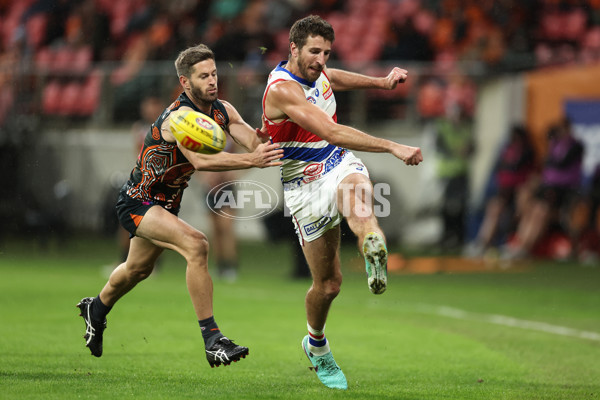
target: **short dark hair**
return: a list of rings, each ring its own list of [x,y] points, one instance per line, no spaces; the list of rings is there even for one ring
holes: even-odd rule
[[[207,46],[203,44],[201,44],[187,48],[180,53],[175,61],[175,66],[178,77],[183,76],[190,77],[193,67],[196,63],[210,59],[214,60],[215,58],[213,51]]]
[[[330,24],[319,16],[315,15],[311,15],[296,21],[290,29],[289,38],[290,43],[295,43],[300,50],[306,43],[309,36],[322,36],[324,39],[333,43],[335,36],[333,28]]]

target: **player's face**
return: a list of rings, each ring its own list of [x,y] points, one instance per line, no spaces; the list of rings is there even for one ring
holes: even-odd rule
[[[212,103],[218,98],[218,79],[216,65],[214,60],[208,59],[195,64],[189,80],[190,90],[192,96],[194,100],[205,103]]]
[[[300,77],[310,82],[314,82],[318,79],[328,60],[331,52],[331,42],[326,40],[320,36],[309,36],[305,45],[300,49],[296,48],[297,54],[297,66],[299,70]]]

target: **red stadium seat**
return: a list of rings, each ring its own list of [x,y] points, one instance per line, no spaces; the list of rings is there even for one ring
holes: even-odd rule
[[[80,114],[79,110],[79,106],[82,92],[82,87],[80,83],[74,82],[70,82],[63,87],[61,94],[60,103],[60,107],[57,114],[64,116],[75,116]]]
[[[60,108],[61,104],[61,97],[62,87],[57,81],[53,80],[46,83],[42,93],[42,110],[44,114],[57,114]]]
[[[26,25],[27,43],[30,47],[34,49],[38,49],[42,45],[45,40],[46,36],[46,31],[48,20],[47,15],[39,13],[32,16],[27,20]]]
[[[93,114],[97,108],[99,103],[101,91],[101,86],[102,76],[99,71],[95,71],[90,74],[81,91],[81,97],[79,103],[79,115],[84,116],[89,116]]]
[[[50,68],[52,72],[60,74],[69,72],[71,69],[75,55],[74,51],[70,47],[65,45],[61,47],[54,51],[54,56],[53,61]]]
[[[38,50],[35,55],[35,64],[38,69],[42,71],[47,72],[51,69],[54,57],[54,52],[48,47],[43,47]]]
[[[74,73],[83,73],[87,72],[91,68],[92,62],[92,50],[90,46],[84,46],[74,51],[73,55],[73,59],[71,64],[69,70]]]

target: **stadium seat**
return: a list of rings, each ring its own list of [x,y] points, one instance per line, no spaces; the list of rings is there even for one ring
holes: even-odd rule
[[[50,48],[46,46],[46,47],[39,48],[35,55],[35,65],[40,71],[47,72],[51,69],[54,57],[54,52]]]
[[[78,113],[82,116],[89,116],[93,114],[97,108],[99,103],[101,91],[101,86],[102,76],[100,71],[93,71],[84,84],[80,93],[81,97],[79,103]]]
[[[33,49],[37,49],[41,47],[46,37],[46,30],[48,22],[48,16],[44,14],[40,13],[32,16],[27,20],[26,25],[27,43],[29,47]]]
[[[43,90],[42,95],[42,110],[44,114],[54,115],[58,113],[61,105],[61,97],[62,87],[56,80],[52,80],[47,83]]]
[[[82,91],[82,87],[80,83],[74,82],[68,83],[62,88],[60,102],[60,107],[57,113],[62,116],[76,116],[80,114],[79,108]]]
[[[75,50],[73,54],[73,59],[69,69],[72,73],[82,74],[90,70],[92,63],[92,51],[91,46],[84,46]]]
[[[585,34],[587,21],[587,15],[582,9],[578,8],[565,15],[565,22],[563,27],[564,31],[564,35],[565,39],[573,41],[580,41]]]
[[[50,69],[52,73],[61,74],[65,74],[70,72],[74,61],[75,54],[72,48],[68,46],[64,45],[54,51],[54,57]]]

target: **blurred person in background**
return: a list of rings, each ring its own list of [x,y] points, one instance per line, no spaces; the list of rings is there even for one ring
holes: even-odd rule
[[[488,200],[486,204],[484,217],[475,240],[468,245],[465,252],[467,256],[476,257],[481,257],[499,236],[503,237],[514,230],[519,218],[523,214],[525,205],[531,194],[532,188],[535,184],[532,179],[535,168],[535,152],[530,140],[528,131],[522,126],[515,125],[511,128],[508,140],[501,151],[494,178],[497,189],[495,195]]]
[[[391,154],[408,165],[418,165],[423,159],[420,149],[372,136],[351,127],[337,123],[335,91],[365,88],[392,90],[407,78],[407,71],[396,67],[386,77],[373,77],[326,67],[335,37],[333,27],[319,16],[312,15],[294,22],[289,34],[289,58],[281,63],[270,73],[263,99],[264,123],[273,143],[280,143],[284,151],[281,173],[285,202],[292,214],[292,219],[312,275],[313,281],[305,299],[308,333],[302,341],[302,346],[321,382],[329,388],[347,390],[347,380],[334,359],[324,332],[327,316],[332,302],[339,292],[342,281],[340,258],[340,222],[345,217],[351,229],[356,235],[365,260],[369,288],[373,294],[382,294],[387,286],[387,250],[384,235],[373,212],[373,188],[366,166],[347,149]]]
[[[571,258],[588,265],[595,265],[600,257],[600,164],[597,165],[583,193],[575,199],[566,216],[568,233],[571,240]]]
[[[434,129],[436,133],[436,150],[438,159],[437,174],[444,186],[442,207],[441,211],[443,227],[440,243],[441,248],[445,250],[452,250],[462,247],[465,238],[466,226],[466,216],[469,192],[469,171],[471,157],[474,151],[474,143],[471,123],[465,114],[465,110],[459,104],[452,102],[446,105],[446,116],[436,120]]]
[[[283,152],[277,144],[263,143],[258,130],[254,130],[242,119],[237,111],[230,103],[218,99],[218,81],[216,65],[213,52],[205,45],[198,45],[182,51],[174,63],[183,91],[177,99],[159,115],[146,134],[140,155],[127,183],[123,186],[116,207],[120,222],[131,235],[128,258],[115,269],[98,296],[83,298],[78,305],[86,327],[85,335],[86,345],[94,356],[101,357],[103,350],[102,344],[103,332],[106,327],[106,316],[117,301],[150,275],[157,259],[165,249],[177,251],[187,260],[186,279],[188,290],[201,330],[204,341],[206,358],[211,366],[227,365],[248,355],[248,348],[235,344],[221,333],[213,315],[213,284],[208,269],[208,242],[205,235],[178,217],[183,192],[196,169],[218,171],[256,167],[261,168],[282,165],[279,160]],[[224,152],[212,155],[205,155],[190,151],[177,142],[169,127],[170,114],[176,110],[186,110],[204,113],[212,118],[250,153],[236,154]]]
[[[219,187],[238,178],[235,171],[220,171],[216,172],[204,171],[197,175],[205,193],[205,203],[209,209],[208,215],[211,223],[212,253],[216,264],[218,276],[222,279],[229,282],[234,282],[237,278],[239,265],[238,252],[238,244],[237,235],[235,229],[234,209],[227,203],[219,206],[222,213],[217,213],[213,211],[216,205],[216,201],[223,192]],[[224,151],[233,152],[233,141],[229,140]],[[235,185],[227,186],[227,190],[235,190]],[[227,217],[222,214],[230,215],[233,217]],[[232,194],[235,199],[235,193]]]
[[[571,202],[581,189],[582,171],[582,164],[584,149],[583,144],[573,136],[571,121],[566,118],[548,130],[548,145],[542,173],[540,186],[536,191],[531,203],[525,208],[524,213],[520,221],[514,238],[505,247],[503,251],[503,259],[519,259],[530,255],[534,247],[547,231],[551,224],[559,221],[560,212],[567,210]]]

